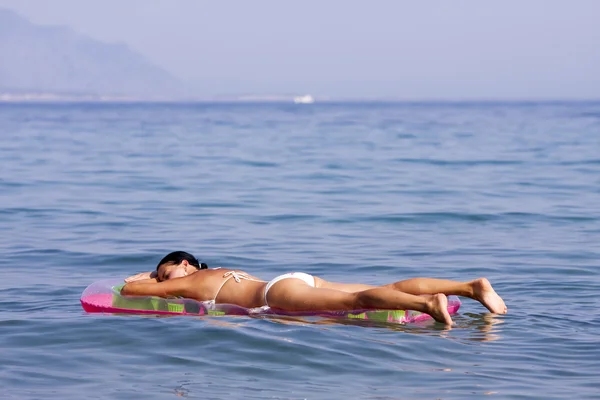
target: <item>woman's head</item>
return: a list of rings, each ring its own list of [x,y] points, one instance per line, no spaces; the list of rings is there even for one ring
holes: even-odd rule
[[[182,277],[201,269],[205,269],[208,268],[207,264],[199,262],[192,254],[182,251],[175,251],[165,256],[158,264],[156,269],[157,273],[157,280],[162,281],[178,277]]]

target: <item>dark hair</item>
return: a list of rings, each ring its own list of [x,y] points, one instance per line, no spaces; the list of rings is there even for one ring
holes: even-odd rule
[[[157,272],[161,265],[166,264],[179,264],[185,260],[191,265],[195,267],[200,270],[201,269],[206,269],[208,268],[207,264],[203,263],[199,263],[199,261],[191,254],[184,251],[174,251],[165,256],[158,264],[156,268]]]

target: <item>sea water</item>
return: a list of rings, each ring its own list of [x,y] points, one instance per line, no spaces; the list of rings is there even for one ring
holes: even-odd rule
[[[360,399],[587,399],[600,398],[600,102],[511,103],[458,103],[230,104],[0,104],[0,385],[3,399],[145,398]],[[433,322],[411,325],[371,325],[310,320],[236,317],[159,317],[85,314],[78,300],[86,286],[100,279],[124,277],[154,268],[162,256],[173,250],[188,250],[210,265],[237,268],[268,280],[283,272],[302,271],[333,281],[381,284],[419,276],[464,280],[487,276],[508,305],[508,315],[492,315],[478,303],[466,298],[451,330]]]

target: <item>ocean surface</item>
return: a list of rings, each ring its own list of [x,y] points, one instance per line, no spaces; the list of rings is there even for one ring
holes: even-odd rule
[[[0,104],[0,397],[8,399],[178,399],[543,399],[599,399],[600,393],[600,102],[509,103],[456,103],[238,104]],[[91,282],[152,270],[160,258],[172,250],[188,250],[210,265],[242,269],[267,280],[283,272],[304,271],[329,280],[381,284],[419,276],[464,280],[487,276],[508,305],[508,315],[493,315],[475,301],[466,298],[451,330],[435,323],[397,325],[235,317],[154,317],[88,314],[80,307],[79,296]]]

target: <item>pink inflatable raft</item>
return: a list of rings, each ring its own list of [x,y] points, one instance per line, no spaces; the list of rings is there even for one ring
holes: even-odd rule
[[[182,298],[168,298],[132,296],[121,296],[120,291],[123,285],[123,280],[112,280],[97,281],[85,289],[80,299],[83,309],[90,313],[117,313],[163,315],[183,315],[206,316],[238,315],[247,316],[295,316],[318,317],[404,324],[425,321],[431,319],[429,315],[411,310],[363,310],[339,311],[289,312],[273,309],[267,306],[249,309],[230,304],[216,304],[212,301],[200,302],[195,300]],[[455,314],[460,307],[461,303],[457,297],[450,297],[448,303],[448,310],[450,314]]]

